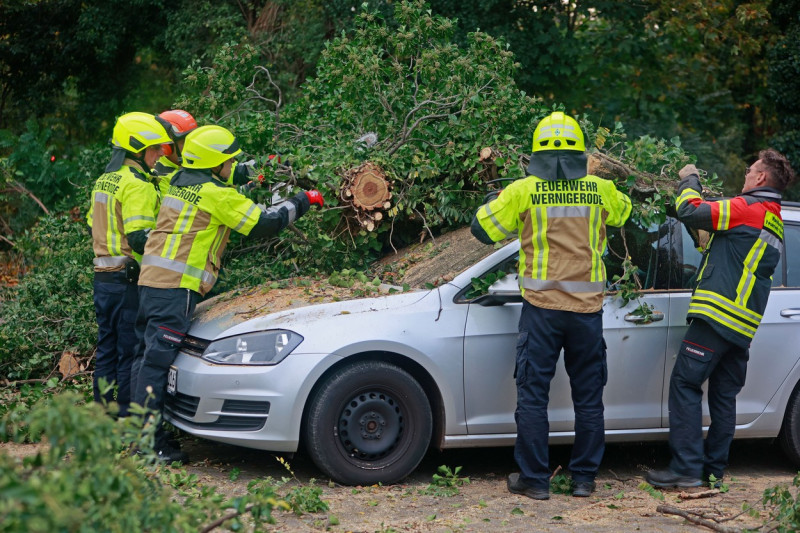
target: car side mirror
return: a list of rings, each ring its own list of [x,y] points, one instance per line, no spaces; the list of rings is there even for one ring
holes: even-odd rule
[[[487,293],[476,298],[471,302],[483,306],[494,306],[503,305],[509,303],[522,303],[522,298],[518,282],[518,274],[508,274],[488,287]]]

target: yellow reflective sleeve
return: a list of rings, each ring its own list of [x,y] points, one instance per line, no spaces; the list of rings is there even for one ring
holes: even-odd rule
[[[118,198],[122,205],[123,233],[127,234],[135,231],[155,228],[159,201],[159,196],[153,184],[129,175],[125,175]]]
[[[686,188],[681,192],[676,201],[676,207],[679,208],[686,202],[691,199],[698,198],[702,200],[700,193],[690,188]]]
[[[214,210],[213,215],[226,226],[244,235],[248,235],[259,219],[261,213],[261,209],[257,207],[255,203],[231,187],[216,187],[213,199],[214,205]]]
[[[94,198],[94,193],[93,190],[90,199],[90,205],[87,213],[86,220],[89,227],[92,228],[93,226],[93,214]]]
[[[504,189],[498,197],[484,205],[478,210],[476,217],[480,225],[491,239],[496,242],[516,234],[518,225],[519,215],[518,207],[520,196],[525,194],[525,190],[519,185],[525,180],[518,180]]]
[[[603,197],[603,202],[605,207],[609,214],[606,220],[606,225],[617,227],[623,226],[631,214],[632,208],[632,203],[630,197],[617,189],[613,182],[604,180]]]

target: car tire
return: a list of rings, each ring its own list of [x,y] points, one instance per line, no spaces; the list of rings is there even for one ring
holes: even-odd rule
[[[800,386],[793,393],[789,401],[784,415],[783,424],[778,438],[781,448],[794,465],[800,466]]]
[[[433,422],[430,404],[422,387],[409,373],[395,365],[379,361],[363,361],[341,368],[325,379],[311,398],[304,426],[304,438],[307,452],[318,467],[335,481],[347,485],[391,484],[403,479],[416,468],[426,453],[431,439]]]

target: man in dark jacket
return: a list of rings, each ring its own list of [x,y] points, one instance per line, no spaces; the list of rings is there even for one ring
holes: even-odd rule
[[[646,480],[656,487],[695,487],[711,481],[720,484],[735,430],[736,397],[744,385],[750,344],[764,313],[771,288],[771,279],[783,249],[783,224],[781,216],[781,194],[795,176],[788,160],[774,149],[760,151],[759,159],[747,169],[742,193],[734,198],[720,201],[703,201],[697,168],[693,165],[686,165],[679,173],[681,178],[676,205],[679,219],[689,228],[711,232],[711,238],[707,244],[687,317],[690,325],[682,343],[670,380],[669,402],[670,444],[672,458],[669,469],[649,471]],[[711,422],[705,442],[702,431],[702,384],[709,380],[708,401]]]

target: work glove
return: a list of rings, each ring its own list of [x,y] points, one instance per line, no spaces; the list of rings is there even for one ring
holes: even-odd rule
[[[249,181],[240,187],[241,192],[245,193],[249,192],[258,187],[262,186],[264,181],[264,175],[260,174],[253,180]]]
[[[679,178],[684,179],[693,174],[699,176],[699,172],[695,165],[689,164],[683,167],[679,172]]]
[[[324,206],[324,201],[321,193],[317,190],[311,189],[313,190],[304,191],[311,206],[316,205],[320,207],[320,208]]]
[[[235,162],[231,172],[230,183],[228,183],[237,186],[248,185],[252,188],[258,185],[258,173],[256,168],[257,162],[253,159],[243,162]],[[263,180],[262,176],[259,181]]]

